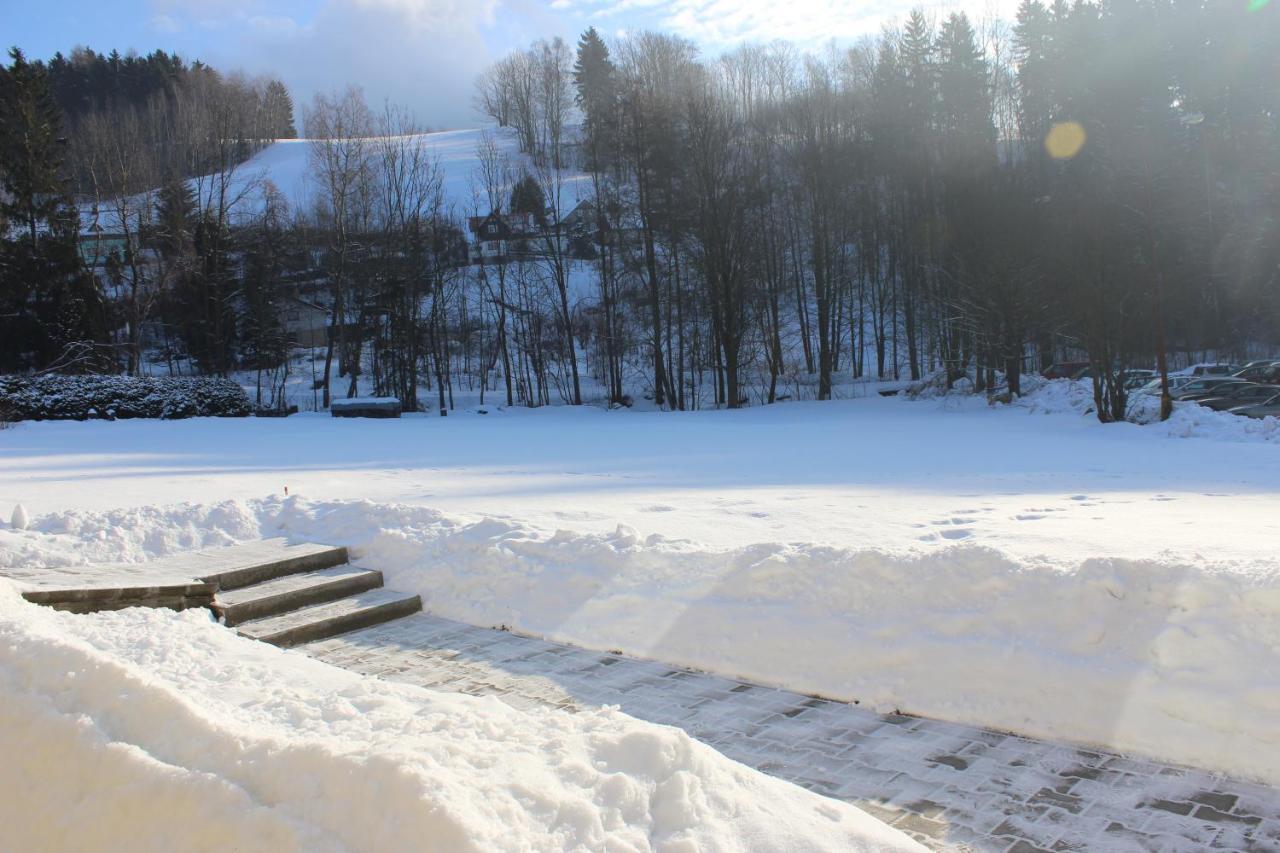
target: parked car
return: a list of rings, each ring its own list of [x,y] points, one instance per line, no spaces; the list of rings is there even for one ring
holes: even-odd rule
[[[1231,413],[1254,418],[1262,418],[1270,416],[1280,417],[1280,393],[1261,404],[1255,404],[1237,407],[1229,410]]]
[[[1239,371],[1232,376],[1252,382],[1275,384],[1280,384],[1280,361],[1265,360],[1252,362],[1246,365]]]
[[[1151,379],[1137,389],[1137,393],[1155,395],[1159,395],[1161,388],[1161,382],[1159,376]],[[1174,376],[1170,375],[1168,379],[1171,397],[1180,388],[1185,385],[1194,380],[1194,377],[1186,376]]]
[[[1041,373],[1047,379],[1067,379],[1072,378],[1078,373],[1089,368],[1089,362],[1061,362],[1053,364]]]
[[[1173,399],[1183,401],[1222,395],[1226,391],[1228,386],[1245,385],[1249,383],[1226,376],[1224,377],[1210,377],[1195,378],[1181,386],[1177,391],[1171,393]]]
[[[1276,396],[1278,392],[1275,386],[1259,384],[1245,384],[1238,387],[1228,387],[1226,391],[1218,392],[1225,386],[1219,386],[1210,397],[1198,399],[1197,403],[1217,411],[1224,411],[1241,406],[1253,404],[1261,404]]]
[[[1229,376],[1234,372],[1240,368],[1229,363],[1200,363],[1189,367],[1177,373],[1197,377],[1220,376]]]
[[[1139,387],[1149,380],[1154,375],[1154,371],[1142,369],[1136,370],[1131,369],[1120,372],[1121,381],[1126,390],[1133,390]],[[1071,374],[1069,378],[1078,381],[1092,380],[1092,370],[1090,366],[1085,366]]]
[[[1155,377],[1155,371],[1143,369],[1130,369],[1123,372],[1123,387],[1127,390],[1131,391],[1140,389]],[[1157,388],[1159,383],[1157,379]]]

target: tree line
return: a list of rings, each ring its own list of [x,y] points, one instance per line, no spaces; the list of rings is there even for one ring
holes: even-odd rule
[[[1210,2],[1025,0],[1011,26],[997,21],[979,28],[959,12],[936,23],[918,9],[901,26],[851,47],[805,56],[786,43],[746,46],[714,60],[703,60],[693,44],[665,33],[637,33],[609,45],[592,29],[581,38],[572,67],[563,42],[540,42],[495,64],[477,84],[477,105],[497,123],[511,127],[536,163],[560,164],[571,148],[592,178],[596,207],[614,221],[602,227],[598,274],[607,378],[616,391],[625,354],[643,349],[649,366],[646,379],[658,404],[686,408],[707,376],[716,403],[734,408],[754,393],[772,402],[789,363],[816,377],[814,397],[828,399],[839,376],[919,379],[936,370],[946,386],[967,377],[979,391],[998,384],[1018,394],[1021,376],[1071,352],[1090,361],[1100,418],[1123,418],[1125,368],[1163,366],[1166,351],[1244,356],[1251,347],[1273,348],[1280,338],[1280,132],[1280,52],[1274,39],[1276,9]],[[580,139],[566,147],[561,106],[569,80],[582,118]]]
[[[370,109],[358,88],[317,96],[301,111],[314,198],[293,211],[277,191],[242,175],[243,158],[266,134],[288,135],[275,86],[223,80],[211,90],[186,82],[160,125],[190,128],[177,166],[163,156],[135,173],[129,124],[96,135],[91,117],[111,99],[92,94],[77,119],[55,102],[52,70],[17,56],[3,78],[6,110],[39,133],[3,135],[5,252],[46,252],[21,275],[8,257],[0,274],[38,289],[6,288],[0,323],[39,323],[6,342],[7,369],[48,369],[97,352],[93,368],[146,372],[143,328],[159,328],[159,351],[172,372],[257,372],[260,404],[280,403],[290,371],[309,370],[317,403],[370,391],[449,411],[456,389],[526,405],[584,401],[593,383],[612,402],[648,395],[661,408],[735,407],[799,396],[830,399],[852,378],[907,379],[1016,395],[1023,375],[1060,360],[1088,360],[1100,419],[1125,417],[1125,370],[1203,356],[1242,357],[1280,345],[1280,54],[1273,43],[1275,9],[1255,3],[1251,12],[1208,0],[1025,3],[1014,21],[975,24],[961,13],[936,21],[918,10],[877,38],[808,55],[788,44],[748,45],[713,59],[675,35],[642,31],[608,43],[592,28],[575,45],[543,40],[496,63],[476,83],[476,107],[517,141],[524,157],[503,154],[502,134],[482,134],[475,153],[472,200],[460,208],[444,195],[442,169],[413,138],[423,129],[403,108]],[[97,279],[64,248],[69,193],[87,163],[89,196],[136,226]],[[301,287],[314,294],[330,332],[309,364],[292,359],[280,307]],[[469,265],[468,225],[491,214],[533,223],[497,255]],[[12,166],[23,144],[52,151],[37,175]],[[265,199],[248,217],[231,214],[250,191]]]
[[[143,367],[143,324],[161,312],[171,321],[164,328],[188,329],[198,364],[220,374],[231,368],[232,346],[221,342],[240,290],[227,284],[232,266],[227,244],[237,191],[232,179],[236,169],[272,138],[294,136],[292,99],[280,81],[221,74],[209,66],[158,51],[144,57],[99,54],[83,47],[45,62],[29,60],[14,47],[8,66],[0,66],[0,334],[0,370],[142,371]]]

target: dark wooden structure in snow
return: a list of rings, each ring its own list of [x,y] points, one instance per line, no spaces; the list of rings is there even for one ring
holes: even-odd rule
[[[401,401],[394,397],[359,397],[332,401],[330,408],[332,417],[393,418],[400,418],[402,411]]]

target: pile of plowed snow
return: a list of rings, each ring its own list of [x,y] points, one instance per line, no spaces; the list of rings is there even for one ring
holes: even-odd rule
[[[138,609],[75,617],[27,604],[0,578],[0,836],[5,850],[443,850],[920,850],[910,839],[856,809],[737,765],[676,729],[643,723],[614,710],[521,712],[492,699],[444,694],[364,677],[236,636],[201,614]]]
[[[354,501],[321,503],[292,498],[102,513],[70,512],[36,518],[33,531],[0,533],[0,562],[25,563],[132,558],[267,536],[348,545],[356,562],[383,571],[391,588],[419,593],[431,613],[482,626],[506,625],[517,631],[596,649],[610,649],[867,705],[1141,754],[1275,783],[1280,776],[1280,574],[1273,564],[1246,570],[1153,555],[1150,559],[1088,558],[1074,565],[1018,559],[993,548],[961,544],[919,553],[775,543],[720,550],[620,527],[608,534],[549,532],[509,519],[462,520],[428,508]]]
[[[1159,397],[1150,394],[1134,393],[1129,396],[1128,420],[1144,426],[1148,431],[1176,438],[1205,438],[1230,441],[1261,441],[1280,442],[1280,417],[1252,418],[1214,410],[1190,401],[1176,401],[1169,421],[1159,423]],[[1011,406],[1025,408],[1035,414],[1052,414],[1074,413],[1091,418],[1096,417],[1091,382],[1065,379],[1046,381],[1028,377],[1030,387],[1024,395],[1013,402]]]

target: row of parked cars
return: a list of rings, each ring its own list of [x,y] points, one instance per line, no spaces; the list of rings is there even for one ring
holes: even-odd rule
[[[1213,364],[1197,366],[1169,377],[1171,397],[1175,400],[1191,401],[1212,409],[1257,418],[1280,415],[1280,361],[1262,359],[1242,366]],[[1153,392],[1159,394],[1159,383],[1157,379]]]
[[[1219,363],[1198,364],[1169,375],[1170,396],[1176,401],[1192,401],[1212,409],[1257,418],[1280,415],[1280,360],[1266,359],[1242,365]],[[1124,385],[1129,391],[1156,395],[1160,394],[1160,380],[1154,371],[1134,369],[1124,372]],[[1070,363],[1053,366],[1043,374],[1048,378],[1062,378],[1089,379],[1088,365],[1084,364],[1072,371]]]

